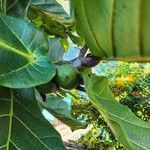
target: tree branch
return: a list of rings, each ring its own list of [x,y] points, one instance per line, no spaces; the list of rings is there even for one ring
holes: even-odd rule
[[[93,56],[92,54],[88,54],[86,55],[88,48],[86,44],[85,44],[81,50],[80,49],[80,53],[78,57],[73,60],[72,59],[70,63],[72,63],[75,67],[80,68],[85,67],[90,68],[96,66],[101,60],[101,58],[99,57]]]
[[[78,57],[84,57],[88,49],[87,45],[86,44],[83,46],[84,47],[80,49],[80,53]]]

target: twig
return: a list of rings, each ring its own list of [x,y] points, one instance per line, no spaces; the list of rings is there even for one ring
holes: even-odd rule
[[[81,50],[80,49],[80,53],[78,57],[84,57],[88,49],[87,45],[85,44]]]

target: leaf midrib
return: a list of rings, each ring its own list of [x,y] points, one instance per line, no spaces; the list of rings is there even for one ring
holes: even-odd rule
[[[7,49],[7,51],[13,52],[25,58],[30,61],[32,61],[36,58],[32,57],[34,56],[28,55],[27,54],[22,52],[15,48],[10,46],[7,44],[1,41],[0,42],[0,48],[2,47]],[[2,49],[0,49],[0,50],[1,50]]]
[[[11,94],[10,103],[10,116],[9,127],[9,131],[7,143],[6,146],[7,144],[7,150],[9,150],[9,145],[11,137],[12,125],[13,109],[13,105],[14,101],[13,91],[11,89],[10,91],[10,96]]]
[[[36,134],[34,134],[32,130],[19,118],[14,114],[14,100],[15,102],[14,97],[15,99],[13,90],[10,90],[10,110],[9,114],[1,115],[1,117],[8,116],[9,118],[9,127],[7,143],[4,145],[0,146],[0,149],[6,147],[6,150],[7,150],[11,149],[9,147],[10,142],[16,145],[14,146],[18,148],[18,150],[19,150],[19,149],[15,143],[13,142],[11,138],[12,126],[13,117],[14,117],[29,131],[42,145],[43,143],[43,146],[49,150],[51,150]],[[23,106],[26,110],[30,112],[31,114],[40,119],[38,116],[36,116],[31,112],[24,106]],[[17,102],[19,102],[18,99]]]

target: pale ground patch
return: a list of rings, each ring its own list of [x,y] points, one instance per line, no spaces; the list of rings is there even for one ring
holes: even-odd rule
[[[80,138],[91,129],[92,126],[89,126],[85,129],[80,129],[73,131],[72,132],[69,126],[68,128],[68,126],[64,124],[60,121],[56,119],[51,122],[54,126],[57,131],[61,134],[63,141],[67,142],[72,141],[76,141]]]
[[[55,118],[52,122],[51,120],[51,124],[53,124],[53,125],[57,131],[61,134],[62,139],[64,142],[67,149],[68,150],[86,150],[82,145],[75,143],[78,139],[79,139],[86,133],[90,130],[92,126],[89,126],[85,129],[80,129],[73,131],[72,132],[69,126],[68,128],[68,126],[64,124],[60,121],[56,119]]]

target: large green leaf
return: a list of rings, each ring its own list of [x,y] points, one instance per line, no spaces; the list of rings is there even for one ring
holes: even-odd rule
[[[15,91],[1,87],[0,90],[0,144],[0,149],[5,150],[51,150],[49,149],[56,150],[65,150],[65,148],[61,139],[60,135],[53,127],[49,122],[44,119],[39,108],[35,97],[34,90],[35,89],[24,89]]]
[[[116,57],[121,58],[127,57],[127,60],[141,60],[150,61],[150,27],[149,29],[150,23],[150,15],[149,11],[150,5],[150,0],[91,0],[72,0],[74,5],[76,24],[77,30],[80,35],[85,39],[86,43],[94,55],[108,57]]]
[[[45,55],[48,49],[48,46],[47,39],[43,33],[39,30],[32,24],[28,22],[23,21],[23,20],[7,16],[0,14],[0,85],[8,87],[17,88],[25,88],[34,86],[40,84],[45,83],[49,81],[54,77],[55,73],[55,67],[53,63]]]
[[[118,139],[127,149],[128,150],[150,150],[150,123],[144,121],[138,118],[126,107],[117,102],[114,98],[109,88],[108,82],[107,78],[103,77],[99,77],[95,75],[91,75],[91,77],[85,76],[84,80],[87,92],[91,100],[95,107],[99,110],[106,120],[111,128],[113,132]]]
[[[107,56],[107,50],[110,56],[112,54],[111,49],[111,41],[109,38],[111,33],[110,32],[111,28],[110,27],[111,21],[111,17],[112,5],[113,1],[111,0],[91,0],[93,1],[87,0],[72,0],[74,5],[75,16],[77,29],[78,33],[84,38],[88,46],[93,53],[94,55],[103,56]],[[107,15],[107,20],[106,18]]]
[[[72,131],[73,130],[84,128],[87,126],[86,123],[82,123],[71,116],[71,111],[69,105],[65,101],[60,98],[55,96],[49,95],[46,96],[46,102],[43,102],[37,93],[37,98],[41,107],[43,107],[45,109],[57,118],[67,125],[71,127]]]

